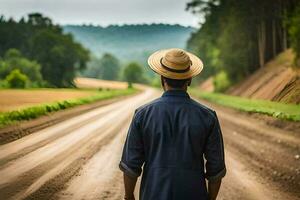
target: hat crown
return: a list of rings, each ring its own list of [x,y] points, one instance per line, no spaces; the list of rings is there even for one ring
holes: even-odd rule
[[[162,63],[170,68],[180,70],[184,70],[190,67],[191,63],[190,57],[188,55],[184,50],[180,49],[172,49],[167,52],[166,53],[162,60]]]

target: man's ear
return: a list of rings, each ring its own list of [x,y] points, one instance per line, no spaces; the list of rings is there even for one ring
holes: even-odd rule
[[[161,76],[161,84],[164,89],[165,84],[163,76]]]
[[[188,82],[188,84],[186,85],[190,86],[192,81],[192,79],[189,79]]]

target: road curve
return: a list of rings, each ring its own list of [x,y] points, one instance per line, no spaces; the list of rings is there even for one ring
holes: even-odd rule
[[[157,90],[149,88],[140,94],[93,110],[62,122],[7,144],[0,146],[0,199],[47,199],[79,200],[86,199],[121,200],[123,195],[122,174],[117,168],[126,134],[134,109],[160,95]],[[299,200],[297,189],[299,185],[300,163],[293,157],[299,154],[299,137],[265,125],[237,112],[213,105],[208,105],[217,111],[222,127],[225,144],[226,161],[228,172],[221,189],[219,199],[228,200],[274,200],[272,199]]]

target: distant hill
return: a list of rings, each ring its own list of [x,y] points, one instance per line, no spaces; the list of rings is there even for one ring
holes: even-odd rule
[[[146,25],[145,23],[140,25],[124,25],[120,26],[116,25],[112,25],[107,27],[79,25],[67,25],[63,27],[65,33],[72,33],[77,41],[81,42],[84,46],[91,50],[95,55],[99,56],[106,52],[114,54],[117,57],[123,62],[134,61],[138,61],[142,63],[146,63],[146,58],[154,51],[159,49],[176,47],[177,48],[185,48],[186,42],[190,36],[190,35],[195,29],[191,27],[186,27],[179,25],[157,24]]]

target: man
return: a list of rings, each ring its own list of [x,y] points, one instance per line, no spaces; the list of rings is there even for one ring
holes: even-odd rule
[[[201,61],[197,56],[180,49],[170,49],[156,52],[149,57],[148,63],[155,72],[161,75],[161,81],[164,92],[162,97],[137,109],[130,126],[125,144],[121,161],[119,167],[124,172],[125,200],[134,200],[134,190],[138,176],[143,172],[140,191],[140,200],[212,200],[216,199],[221,183],[221,179],[226,173],[222,135],[217,117],[214,111],[195,101],[190,98],[187,92],[187,88],[191,83],[191,79],[202,71],[203,65]],[[206,178],[208,181],[208,186],[206,186]]]

